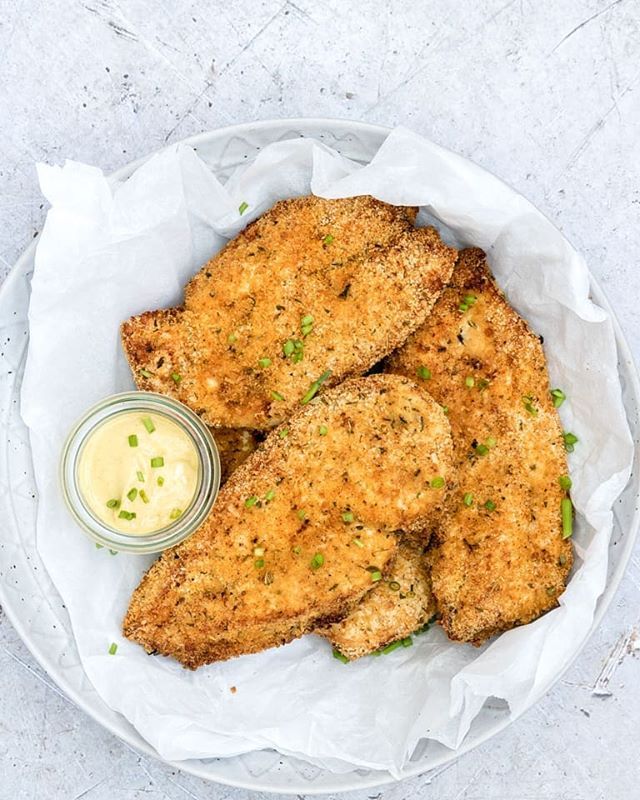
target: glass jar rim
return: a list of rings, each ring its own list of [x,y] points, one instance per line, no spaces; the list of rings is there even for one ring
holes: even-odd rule
[[[144,554],[160,552],[181,542],[193,533],[206,519],[217,496],[221,477],[221,466],[217,446],[209,429],[192,410],[177,400],[154,392],[132,391],[107,396],[87,410],[71,429],[63,447],[60,462],[60,480],[65,501],[72,516],[84,532],[98,545],[117,551]],[[126,533],[111,527],[95,516],[85,502],[78,481],[78,460],[85,443],[96,428],[112,417],[131,412],[152,413],[161,415],[175,423],[187,434],[194,445],[198,456],[198,484],[192,502],[179,518],[160,530],[141,534]]]

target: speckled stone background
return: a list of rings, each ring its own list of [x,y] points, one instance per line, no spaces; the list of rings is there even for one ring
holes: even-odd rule
[[[213,0],[0,0],[0,281],[42,226],[45,210],[37,187],[34,162],[78,159],[111,170],[171,141],[230,123],[277,117],[329,116],[408,126],[480,163],[520,190],[556,223],[585,256],[616,309],[636,357],[640,361],[640,25],[640,0],[413,0],[232,2]],[[503,734],[438,773],[375,791],[355,793],[350,798],[469,800],[633,800],[640,797],[640,552],[638,548],[606,619],[572,668],[550,694]],[[239,800],[257,795],[206,783],[138,755],[75,708],[41,671],[4,617],[0,616],[0,799],[126,800],[136,798]]]

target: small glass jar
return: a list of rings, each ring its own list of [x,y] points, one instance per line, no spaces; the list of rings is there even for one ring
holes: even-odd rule
[[[150,392],[135,391],[109,396],[88,410],[72,429],[63,448],[60,466],[61,481],[64,497],[71,514],[84,531],[98,544],[112,550],[143,554],[158,552],[178,544],[194,532],[204,521],[211,509],[219,490],[221,470],[217,446],[207,426],[185,405],[168,397]],[[176,520],[161,529],[146,533],[126,533],[111,527],[96,516],[82,494],[79,477],[79,466],[86,443],[99,426],[119,415],[132,413],[161,415],[187,434],[194,446],[198,459],[198,472],[195,492],[189,505]]]

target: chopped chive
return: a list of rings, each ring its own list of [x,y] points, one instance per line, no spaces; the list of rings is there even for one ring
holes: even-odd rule
[[[149,498],[144,489],[141,489],[139,492],[140,498],[142,499],[143,503],[147,504],[150,502]]]
[[[495,438],[492,437],[488,437],[485,443],[488,448],[491,448],[495,447],[496,443],[497,443]]]
[[[563,490],[568,491],[572,486],[572,482],[571,478],[567,475],[563,475],[558,478],[558,482],[560,486]]]
[[[261,559],[256,559],[254,562],[254,566],[256,569],[260,569],[264,568],[265,564],[265,563],[264,559],[260,558]]]
[[[431,370],[424,366],[420,366],[417,370],[417,376],[423,380],[427,380],[431,379],[432,375]]]
[[[459,305],[459,309],[461,312],[465,312],[467,311],[469,307],[468,304],[464,303],[460,303]]]
[[[293,354],[295,347],[293,340],[287,340],[283,345],[283,350],[284,354],[288,357]]]
[[[448,415],[449,413],[449,407],[446,405],[442,405],[441,407],[445,415]]]
[[[137,435],[133,434],[128,436],[128,440],[129,446],[133,448],[138,446],[138,439]]]
[[[353,512],[349,511],[342,513],[342,518],[343,522],[348,523],[352,523],[354,520],[354,516]]]
[[[468,492],[464,494],[463,499],[463,504],[467,507],[471,507],[473,503],[474,497],[472,493]]]
[[[309,389],[306,393],[301,400],[301,404],[306,404],[310,402],[316,394],[320,388],[323,383],[329,378],[332,373],[332,370],[326,370],[318,379],[311,384]]]
[[[574,434],[570,432],[565,432],[562,434],[564,442],[566,451],[570,453],[574,451],[574,445],[579,441],[578,437]]]
[[[556,388],[549,391],[551,395],[553,404],[555,408],[559,408],[563,404],[566,399],[566,395],[560,388]]]
[[[538,409],[534,406],[533,401],[533,397],[529,395],[527,396],[523,396],[522,400],[525,410],[533,416],[538,416]]]
[[[97,542],[95,544],[96,549],[103,549],[104,546],[101,544]]]
[[[118,515],[119,518],[128,520],[129,521],[136,518],[136,513],[134,512],[130,512],[125,510],[121,510]]]
[[[143,377],[148,378],[152,377],[153,373],[146,369],[141,368],[143,369],[138,370]]]
[[[141,471],[139,470],[136,472],[137,478],[140,482],[144,482],[145,480],[144,473]]]
[[[265,357],[260,359],[259,359],[258,363],[261,368],[265,368],[270,366],[272,362],[271,358]]]
[[[468,388],[472,388],[475,384],[475,380],[472,376],[468,376],[465,380],[465,384]]]
[[[306,512],[303,510],[301,509],[297,511],[297,515],[300,520],[305,520],[307,515],[306,516]]]
[[[478,298],[474,295],[469,294],[464,297],[463,301],[470,307],[474,305],[477,299]]]
[[[165,479],[163,476],[159,476],[157,479],[157,485],[161,487],[164,485]]]
[[[112,642],[108,650],[109,655],[115,655],[117,651],[118,647],[118,645],[117,644]]]
[[[183,513],[182,509],[178,508],[174,508],[170,513],[170,519],[174,520],[179,518],[182,514]]]
[[[430,480],[430,484],[431,488],[438,489],[444,487],[445,483],[444,477],[438,476]]]
[[[310,566],[312,570],[316,570],[321,567],[324,563],[324,556],[320,553],[316,553],[313,557],[310,562]]]
[[[353,540],[353,544],[360,548],[364,548],[364,544],[361,539],[357,538],[354,538]]]
[[[377,582],[381,580],[382,578],[382,574],[380,571],[376,570],[377,571],[371,572],[371,578],[372,582]]]
[[[313,329],[313,325],[309,323],[309,325],[302,326],[301,331],[304,337],[308,336]]]
[[[245,508],[249,508],[253,506],[258,502],[258,498],[256,495],[252,495],[245,500]]]
[[[302,318],[300,323],[301,327],[312,325],[314,321],[314,317],[312,315],[308,314],[309,315],[306,315]]]
[[[147,431],[150,433],[154,432],[156,429],[151,417],[146,417],[142,419],[143,424]]]
[[[489,448],[485,445],[483,444],[479,444],[475,449],[476,453],[481,456],[485,456],[489,452]]]
[[[491,500],[487,500],[484,504],[484,508],[489,511],[491,512],[495,510],[496,508],[496,504]]]
[[[133,488],[129,490],[127,494],[127,498],[132,502],[137,498],[138,492],[137,488]]]
[[[399,591],[401,587],[399,582],[395,581],[390,581],[388,585],[389,585],[389,589],[393,591]]]
[[[107,507],[113,509],[118,508],[120,505],[120,501],[117,499],[113,498],[109,500],[108,500],[106,504]]]
[[[293,550],[294,554],[299,555],[301,552],[301,547],[298,545],[297,545],[293,547]]]
[[[271,395],[273,399],[279,401],[283,401],[285,400],[284,396],[280,393],[272,389],[271,394]]]
[[[382,648],[380,652],[385,655],[390,653],[401,647],[402,647],[402,640],[398,640],[389,644]]]
[[[270,502],[271,501],[275,498],[275,493],[276,495],[275,489],[271,489],[266,493],[264,498],[266,502]]]
[[[248,205],[244,200],[239,206],[238,210],[240,215],[243,215],[246,210],[247,210],[249,206]]]
[[[326,425],[320,425],[319,428],[319,435],[322,436],[326,436],[328,432],[328,429]]]
[[[476,385],[479,391],[483,391],[484,390],[488,387],[490,382],[487,379],[483,378],[479,378],[476,383]]]
[[[284,428],[279,432],[279,436],[281,439],[286,437],[289,433],[289,429],[288,428]]]
[[[413,644],[413,640],[411,636],[407,636],[409,637],[406,637],[401,640],[402,646],[406,648],[412,646]]]
[[[253,552],[255,557],[260,557],[264,556],[266,550],[262,547],[255,547]]]
[[[237,341],[238,337],[235,333],[231,333],[230,335],[229,333],[227,340],[229,344],[233,344]]]
[[[164,466],[164,459],[161,455],[156,457],[152,457],[150,461],[151,467],[154,468],[160,468]]]
[[[323,244],[328,245],[332,244],[334,240],[334,239],[333,235],[329,234],[327,234],[323,239]]]
[[[561,511],[563,535],[563,539],[571,538],[573,531],[573,508],[572,501],[568,498],[563,498],[561,502]]]
[[[181,383],[182,378],[180,374],[175,372],[171,374],[171,376],[172,380],[177,384]]]
[[[349,659],[341,653],[335,648],[333,648],[332,653],[334,658],[338,660],[342,663],[345,664],[349,663]]]

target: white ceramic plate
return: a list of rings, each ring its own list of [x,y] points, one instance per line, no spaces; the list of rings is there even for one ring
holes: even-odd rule
[[[28,339],[27,313],[35,243],[22,255],[0,290],[0,513],[3,534],[0,543],[0,604],[31,652],[60,688],[83,710],[130,745],[150,755],[158,756],[121,715],[108,708],[93,689],[81,666],[67,613],[42,563],[35,546],[36,493],[27,431],[20,417],[19,396]],[[369,161],[388,133],[387,128],[348,121],[318,119],[270,121],[234,126],[186,139],[223,181],[271,142],[294,137],[315,137],[348,157],[363,162]],[[361,770],[337,776],[271,750],[225,759],[193,760],[177,763],[175,767],[209,780],[259,791],[314,794],[367,788],[393,781],[389,773]],[[616,590],[629,560],[640,520],[637,504],[640,483],[639,449],[630,482],[616,504],[607,586],[599,601],[591,632],[597,627]],[[454,752],[432,741],[420,746],[403,772],[406,777],[421,774],[453,760],[502,730],[509,722],[505,705],[488,702],[475,720],[461,748]],[[625,338],[602,292],[592,278],[592,298],[613,316],[624,402],[635,442],[640,438],[640,385]],[[133,162],[110,176],[114,182],[125,180],[142,162]],[[562,676],[559,672],[541,691],[540,697]],[[574,656],[586,643],[586,636]]]

